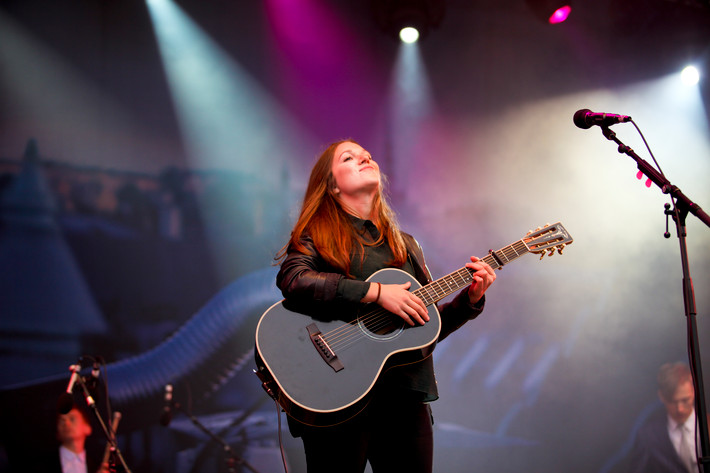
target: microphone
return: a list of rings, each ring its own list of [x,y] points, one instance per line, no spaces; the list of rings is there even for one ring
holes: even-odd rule
[[[632,117],[628,116],[604,113],[598,113],[592,112],[588,109],[580,109],[573,115],[573,121],[576,126],[583,129],[588,129],[595,125],[605,127],[619,123],[623,123],[631,121]]]
[[[58,412],[62,414],[66,414],[71,410],[74,405],[73,398],[73,389],[75,384],[80,374],[79,375],[80,365],[72,365],[68,368],[72,373],[67,387],[65,392],[61,394],[58,399],[57,406]]]
[[[173,410],[173,403],[172,399],[173,395],[173,386],[170,384],[166,384],[164,392],[164,405],[162,413],[160,419],[160,424],[163,426],[168,426],[172,420]]]

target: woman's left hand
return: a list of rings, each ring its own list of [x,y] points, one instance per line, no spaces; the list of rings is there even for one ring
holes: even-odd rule
[[[496,274],[492,267],[488,264],[473,255],[471,258],[471,262],[466,264],[466,267],[473,270],[473,281],[469,288],[468,292],[471,303],[474,304],[478,302],[483,296],[486,291],[496,279]]]

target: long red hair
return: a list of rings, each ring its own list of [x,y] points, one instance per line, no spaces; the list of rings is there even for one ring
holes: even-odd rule
[[[363,251],[365,245],[377,246],[386,238],[394,259],[389,264],[396,267],[401,267],[407,259],[406,248],[394,214],[383,195],[382,182],[374,199],[371,220],[380,232],[379,240],[371,243],[364,240],[354,229],[350,221],[350,215],[341,205],[334,191],[335,180],[332,174],[332,164],[336,148],[344,142],[359,143],[349,139],[335,142],[329,145],[320,156],[312,169],[299,216],[287,245],[277,254],[277,259],[283,258],[288,250],[309,254],[308,250],[300,241],[304,235],[310,236],[319,254],[329,264],[349,276],[350,262],[353,249],[357,245]]]

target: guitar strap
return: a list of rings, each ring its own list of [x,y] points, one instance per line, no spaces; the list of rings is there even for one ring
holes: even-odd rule
[[[402,232],[402,234],[407,250],[409,260],[415,273],[414,275],[417,280],[423,285],[427,284],[433,280],[430,272],[426,264],[422,248],[414,237],[409,234]]]

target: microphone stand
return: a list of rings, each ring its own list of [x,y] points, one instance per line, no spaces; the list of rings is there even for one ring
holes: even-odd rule
[[[639,170],[661,189],[663,193],[671,196],[675,206],[673,210],[668,210],[668,203],[665,212],[666,216],[671,215],[675,223],[680,246],[683,281],[684,306],[687,324],[690,364],[695,384],[695,403],[697,418],[700,429],[701,455],[698,460],[701,467],[710,463],[710,446],[708,438],[708,427],[697,329],[695,300],[692,280],[690,274],[686,242],[686,217],[689,212],[696,216],[710,228],[710,217],[696,204],[683,194],[677,186],[673,185],[661,174],[646,161],[639,157],[634,151],[619,140],[614,132],[610,130],[608,126],[601,126],[602,134],[609,140],[618,144],[618,152],[629,156],[636,161]]]
[[[106,437],[112,456],[118,458],[125,472],[126,473],[132,473],[126,462],[117,444],[115,436],[112,430],[110,431],[100,414],[93,398],[90,393],[82,376],[77,376],[77,382],[81,385],[87,405],[92,409]],[[112,463],[116,462],[112,457]]]
[[[260,473],[244,459],[238,456],[228,444],[223,439],[212,432],[191,413],[182,408],[181,404],[178,402],[174,402],[173,407],[186,415],[197,428],[221,445],[225,453],[230,457],[226,460],[229,472],[235,472],[234,468],[235,464],[243,465],[251,471],[255,473]]]

